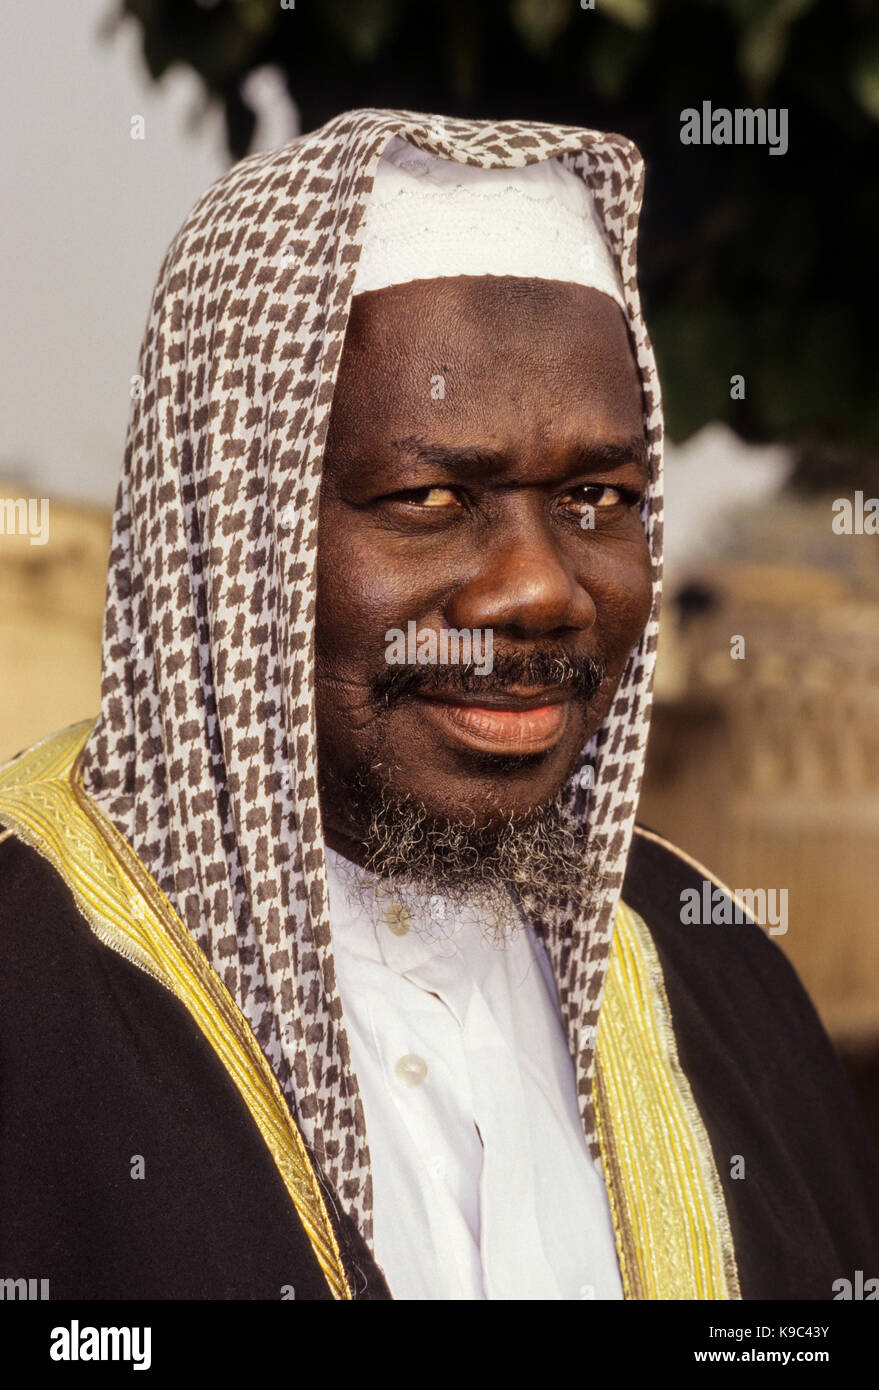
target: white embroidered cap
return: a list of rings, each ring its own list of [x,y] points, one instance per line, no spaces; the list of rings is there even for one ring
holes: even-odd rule
[[[608,294],[626,313],[622,286],[590,194],[584,181],[554,157],[515,169],[484,169],[434,157],[399,138],[393,138],[381,158],[366,211],[361,254],[353,290],[357,293],[415,280],[464,275],[484,275],[530,277],[581,284]]]

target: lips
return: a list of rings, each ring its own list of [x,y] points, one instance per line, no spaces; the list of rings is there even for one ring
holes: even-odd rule
[[[445,697],[435,694],[418,696],[428,719],[457,741],[475,750],[514,754],[546,752],[558,743],[567,727],[570,705],[570,694],[557,690],[546,690],[527,693],[512,689],[490,695]]]

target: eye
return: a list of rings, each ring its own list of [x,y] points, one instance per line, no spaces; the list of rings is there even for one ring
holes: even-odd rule
[[[450,506],[460,506],[460,501],[454,489],[442,486],[432,486],[394,494],[392,500],[398,501],[428,509],[437,510],[446,508]]]
[[[602,484],[581,485],[566,496],[571,502],[570,510],[576,515],[585,516],[591,511],[608,509],[620,505],[630,505],[637,500],[637,494],[629,490]]]

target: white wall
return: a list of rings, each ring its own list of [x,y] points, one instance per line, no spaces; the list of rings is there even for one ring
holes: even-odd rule
[[[129,377],[133,375],[154,281],[167,245],[199,195],[228,166],[220,111],[214,108],[194,131],[189,118],[204,101],[196,75],[180,67],[154,85],[140,57],[138,25],[128,19],[110,40],[97,35],[104,18],[117,10],[116,0],[8,0],[0,9],[3,222],[0,285],[2,340],[0,355],[0,477],[25,484],[28,492],[112,504],[121,463],[129,403]],[[282,142],[295,134],[295,108],[277,95],[278,84],[267,71],[255,94],[271,110],[270,131],[260,130],[259,146]],[[131,139],[131,116],[145,117],[145,139]]]

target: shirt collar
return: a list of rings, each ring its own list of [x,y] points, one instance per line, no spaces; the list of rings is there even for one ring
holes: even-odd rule
[[[325,845],[332,939],[353,955],[385,964],[397,973],[405,974],[440,956],[453,956],[458,950],[457,939],[463,930],[481,932],[483,923],[476,908],[452,909],[442,895],[431,895],[416,906],[402,904],[389,885]]]

